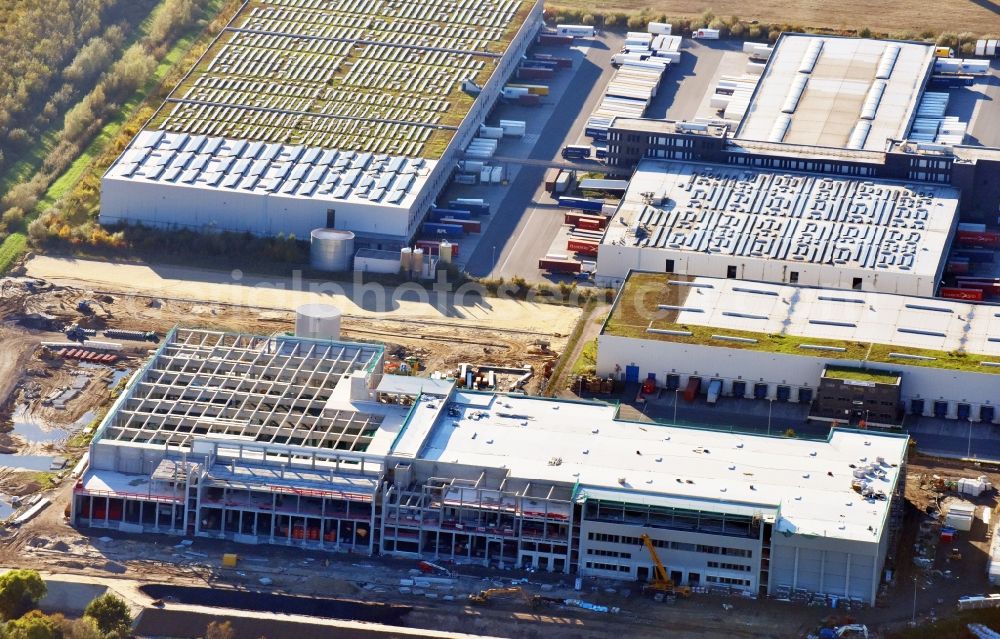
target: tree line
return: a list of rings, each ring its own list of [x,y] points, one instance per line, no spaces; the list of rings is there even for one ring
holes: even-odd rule
[[[33,176],[10,187],[0,202],[0,234],[21,229],[52,181],[63,173],[107,122],[149,81],[157,66],[179,35],[204,16],[196,0],[36,0],[28,4],[19,0],[0,0],[0,58],[6,62],[0,66],[0,177],[15,170],[19,161],[31,164],[47,134],[50,143]]]

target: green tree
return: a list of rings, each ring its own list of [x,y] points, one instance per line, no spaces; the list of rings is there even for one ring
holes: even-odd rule
[[[133,621],[130,611],[125,601],[109,592],[96,598],[89,603],[84,612],[84,616],[93,619],[100,631],[105,634],[126,634]]]
[[[60,621],[37,610],[32,610],[20,618],[9,622],[4,626],[4,639],[63,639],[63,633],[60,627]]]
[[[15,569],[0,575],[0,616],[7,620],[16,619],[28,611],[36,607],[37,603],[47,592],[46,586],[37,571],[25,569]]]

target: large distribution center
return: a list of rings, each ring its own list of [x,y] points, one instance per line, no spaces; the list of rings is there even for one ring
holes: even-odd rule
[[[785,33],[778,40],[747,101],[746,110],[728,126],[710,122],[679,122],[617,117],[607,133],[607,164],[612,173],[628,175],[643,158],[689,160],[764,169],[950,185],[961,190],[963,215],[969,220],[995,224],[1000,206],[1000,184],[994,177],[1000,168],[1000,150],[965,142],[963,118],[970,117],[963,106],[949,107],[949,88],[963,76],[940,71],[933,46],[925,43],[835,37]]]
[[[957,224],[958,191],[950,187],[908,184],[795,173],[782,173],[716,165],[645,160],[639,166],[599,248],[597,264],[598,280],[618,286],[631,269],[745,279],[928,296],[933,295],[944,272],[946,254]]]
[[[1000,373],[1000,306],[872,292],[850,291],[636,271],[629,276],[598,339],[597,374],[620,374],[635,382],[653,375],[667,389],[686,389],[689,384],[704,395],[714,383],[718,395],[809,403],[811,417],[842,423],[867,423],[900,426],[910,414],[996,424]]]
[[[676,582],[756,595],[806,593],[873,603],[890,543],[899,527],[907,437],[837,429],[823,442],[688,429],[620,420],[613,405],[456,390],[449,381],[382,375],[382,348],[338,341],[174,330],[132,381],[94,434],[87,466],[75,487],[72,516],[77,525],[213,537],[248,543],[279,543],[308,548],[417,556],[496,566],[530,566],[551,571],[630,580],[650,578],[654,564],[639,539],[649,534]]]
[[[454,171],[456,155],[475,135],[541,24],[541,0],[496,0],[450,3],[441,0],[322,4],[302,0],[247,2],[102,179],[101,223],[125,222],[200,230],[246,231],[263,235],[283,233],[305,238],[316,227],[330,227],[356,232],[360,246],[389,249],[404,244],[415,234],[421,219]],[[465,92],[472,85],[482,89],[474,96]]]

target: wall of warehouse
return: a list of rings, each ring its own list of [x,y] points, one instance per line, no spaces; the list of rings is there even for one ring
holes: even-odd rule
[[[855,541],[808,535],[786,535],[775,531],[771,539],[771,556],[768,594],[774,595],[777,588],[784,586],[816,593],[849,597],[874,604],[885,556],[880,549],[887,535],[875,530],[871,541]]]
[[[725,585],[756,593],[760,582],[762,540],[616,523],[583,520],[580,531],[578,571],[580,575],[612,579],[649,581],[655,576],[654,563],[648,551],[642,543],[632,543],[646,533],[658,544],[657,554],[668,572],[681,585],[690,585],[692,581],[701,586]],[[639,574],[639,568],[644,569],[644,575]]]
[[[103,178],[100,223],[113,224],[123,221],[161,227],[183,227],[198,231],[215,230],[245,231],[258,235],[294,234],[297,238],[307,239],[311,230],[326,226],[327,210],[331,208],[336,210],[336,227],[362,234],[407,237],[410,209],[399,207],[285,196],[280,194],[265,195],[228,190],[205,189],[174,184],[159,184],[125,179]]]
[[[798,272],[798,285],[852,290],[854,278],[861,278],[861,290],[932,297],[936,291],[937,276],[847,267],[843,266],[741,257],[712,253],[603,244],[599,247],[596,280],[601,285],[619,287],[630,270],[666,272],[667,260],[674,260],[673,272],[678,274],[727,278],[728,266],[737,266],[737,279],[781,283],[791,283],[791,272]],[[943,269],[943,259],[937,270]]]
[[[796,401],[798,387],[817,388],[825,365],[862,366],[862,361],[777,353],[673,342],[654,339],[640,339],[601,334],[598,339],[597,374],[603,376],[623,374],[627,365],[639,365],[640,379],[645,379],[648,373],[654,373],[659,384],[663,384],[667,374],[680,374],[682,388],[690,375],[699,376],[704,380],[702,392],[710,378],[723,379],[723,396],[731,395],[733,380],[747,381],[747,395],[752,397],[754,382],[768,383],[768,399],[776,399],[777,385],[786,385],[792,388],[791,401]],[[869,363],[871,367],[902,372],[901,397],[908,415],[912,399],[924,399],[924,416],[933,416],[933,401],[948,401],[947,419],[957,419],[958,403],[970,404],[973,422],[979,420],[979,407],[983,405],[996,406],[1000,401],[1000,375],[909,365]],[[1000,409],[992,421],[1000,424]]]

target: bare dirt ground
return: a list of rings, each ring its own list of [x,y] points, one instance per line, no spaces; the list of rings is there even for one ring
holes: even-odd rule
[[[941,0],[937,2],[907,2],[896,0],[874,4],[860,0],[846,0],[835,4],[818,0],[766,0],[750,4],[736,0],[681,0],[669,1],[625,0],[612,6],[587,0],[560,0],[550,4],[584,10],[608,10],[639,11],[647,8],[652,14],[664,14],[670,17],[697,17],[710,8],[716,16],[738,16],[746,21],[755,20],[778,24],[791,24],[815,28],[861,29],[865,27],[894,34],[905,32],[920,34],[923,30],[942,31],[955,33],[1000,34],[1000,7],[991,1]]]

